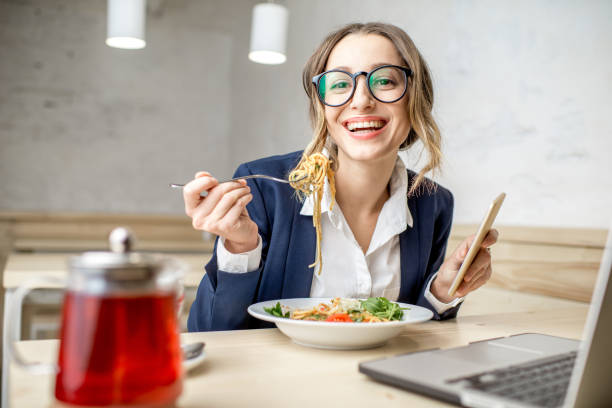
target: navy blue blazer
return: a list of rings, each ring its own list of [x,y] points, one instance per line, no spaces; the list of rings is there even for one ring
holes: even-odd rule
[[[264,180],[252,180],[247,180],[254,198],[247,207],[250,216],[258,226],[262,241],[262,258],[258,269],[247,273],[229,273],[218,269],[216,254],[217,240],[212,258],[205,268],[206,272],[200,284],[188,318],[188,331],[222,330],[273,327],[268,323],[252,318],[246,311],[248,306],[257,302],[276,299],[310,297],[313,269],[308,267],[315,260],[316,238],[311,216],[300,215],[302,204],[296,197],[293,188],[287,184],[276,183]],[[439,315],[424,297],[424,290],[430,277],[438,270],[443,261],[452,221],[453,197],[447,189],[437,185],[433,191],[422,191],[408,198],[408,204],[413,220],[413,225],[400,234],[401,284],[398,301],[423,306],[433,310],[435,319],[455,318],[459,305]],[[285,178],[301,159],[302,151],[270,157],[239,165],[235,175],[240,176],[259,173]],[[410,184],[417,175],[408,169]]]

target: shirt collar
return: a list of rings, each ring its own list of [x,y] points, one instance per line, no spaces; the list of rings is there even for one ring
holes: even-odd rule
[[[408,183],[408,177],[405,165],[398,155],[390,180],[390,197],[384,205],[381,213],[383,222],[390,227],[400,233],[405,230],[407,226],[413,227],[413,219],[407,203]],[[321,214],[328,213],[330,220],[335,227],[338,227],[339,216],[335,213],[336,207],[330,210],[332,199],[328,180],[326,177],[324,186],[324,190],[321,202]],[[300,212],[301,215],[309,216],[313,216],[314,198],[312,194],[305,199]]]

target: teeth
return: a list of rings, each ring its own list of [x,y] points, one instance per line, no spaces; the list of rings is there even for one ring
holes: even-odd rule
[[[384,122],[379,120],[375,120],[373,121],[351,122],[347,123],[347,127],[350,131],[354,131],[355,129],[374,128],[378,129],[384,126]]]

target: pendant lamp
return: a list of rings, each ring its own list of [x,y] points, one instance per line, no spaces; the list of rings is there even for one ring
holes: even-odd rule
[[[249,59],[255,62],[265,64],[283,64],[286,60],[286,39],[289,13],[286,7],[282,5],[273,3],[262,3],[256,5],[253,9],[251,30]]]
[[[107,36],[106,43],[109,47],[128,49],[142,49],[146,46],[145,37],[146,0],[108,0],[107,21]]]

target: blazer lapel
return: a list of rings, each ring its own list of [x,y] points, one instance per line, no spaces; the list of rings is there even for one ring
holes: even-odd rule
[[[400,234],[400,243],[401,279],[400,292],[398,301],[413,303],[417,301],[418,294],[410,293],[410,289],[420,286],[416,283],[419,278],[419,272],[418,267],[420,264],[420,253],[419,226],[417,210],[414,200],[408,200],[408,205],[414,221],[413,227],[408,227],[405,231]]]
[[[312,222],[312,217],[299,214],[299,206],[297,206],[297,211],[294,215],[292,225],[288,226],[293,229],[293,233],[289,234],[291,241],[289,245],[285,267],[286,272],[284,276],[283,291],[283,298],[298,298],[309,297],[311,288],[314,269],[308,266],[314,262],[316,253],[316,232]]]

